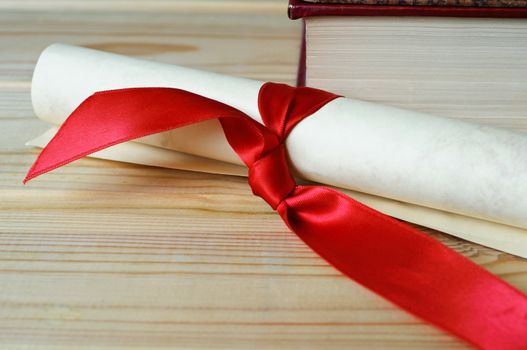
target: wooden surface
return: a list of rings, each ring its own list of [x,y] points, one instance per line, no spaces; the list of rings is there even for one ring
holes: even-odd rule
[[[40,51],[51,42],[64,42],[259,79],[294,82],[300,36],[300,23],[287,20],[285,2],[279,1],[159,1],[145,2],[95,1],[0,1],[0,300],[0,349],[122,349],[126,348],[303,349],[462,349],[465,345],[400,310],[336,272],[301,243],[262,200],[252,195],[245,179],[153,168],[86,159],[42,177],[27,186],[21,186],[22,178],[38,152],[24,146],[24,142],[47,128],[33,116],[30,101],[30,76]],[[429,233],[522,290],[527,291],[527,261],[437,233]]]

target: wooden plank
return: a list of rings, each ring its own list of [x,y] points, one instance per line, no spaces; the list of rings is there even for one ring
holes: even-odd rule
[[[118,1],[60,1],[38,2],[2,1],[0,7],[0,198],[0,348],[46,349],[201,348],[230,349],[261,348],[345,349],[354,348],[382,349],[465,348],[460,342],[412,317],[344,277],[311,252],[282,222],[262,200],[253,196],[244,179],[130,165],[85,158],[23,187],[20,182],[38,152],[22,144],[46,128],[32,113],[29,95],[31,72],[40,51],[51,42],[65,42],[231,74],[267,80],[294,83],[300,35],[300,23],[287,20],[285,2],[252,2],[232,1],[212,2],[137,1],[130,4]],[[429,230],[430,234],[523,290],[527,290],[527,263],[523,260]]]

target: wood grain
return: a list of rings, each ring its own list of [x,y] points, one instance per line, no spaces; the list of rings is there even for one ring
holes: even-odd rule
[[[22,145],[47,127],[32,114],[29,92],[32,69],[41,50],[50,43],[60,41],[236,75],[294,83],[301,24],[286,19],[286,2],[198,1],[137,1],[130,4],[118,1],[64,1],[34,2],[2,1],[0,9],[0,227],[0,349],[123,349],[127,348],[300,349],[462,349],[466,345],[403,312],[336,272],[288,231],[277,215],[260,199],[253,196],[244,179],[131,165],[85,158],[23,187],[20,182],[38,152]],[[527,292],[527,261],[435,232],[428,233]]]

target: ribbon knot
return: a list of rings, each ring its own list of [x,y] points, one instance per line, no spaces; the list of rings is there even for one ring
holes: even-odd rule
[[[284,143],[280,143],[272,151],[267,153],[262,157],[255,161],[249,168],[249,183],[254,194],[263,198],[275,211],[283,200],[296,188],[296,183],[289,170]]]
[[[285,144],[286,139],[289,133],[298,122],[310,115],[337,96],[327,92],[306,87],[296,88],[283,84],[265,83],[259,91],[258,104],[260,115],[267,129],[273,136],[270,141],[264,143],[264,147],[261,151],[259,157],[253,161],[248,160],[241,156],[249,167],[249,183],[254,194],[261,197],[275,210],[296,188],[296,183],[289,169]]]

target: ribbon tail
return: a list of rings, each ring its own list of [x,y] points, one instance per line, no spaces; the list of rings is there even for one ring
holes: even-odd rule
[[[421,232],[376,211],[332,189],[320,187],[298,186],[293,194],[282,203],[278,209],[286,224],[308,245],[337,269],[359,283],[420,318],[454,334],[472,344],[484,349],[527,349],[527,298],[523,294],[462,256]]]
[[[24,183],[42,174],[90,154],[113,145],[141,137],[220,117],[227,119],[237,119],[241,125],[245,125],[253,129],[257,123],[240,111],[223,103],[183,90],[171,88],[130,88],[97,92],[86,99],[77,107],[62,125],[54,137],[42,151],[24,179]]]

